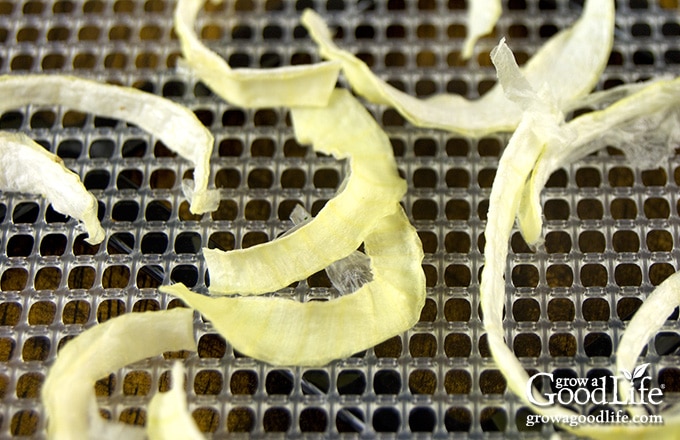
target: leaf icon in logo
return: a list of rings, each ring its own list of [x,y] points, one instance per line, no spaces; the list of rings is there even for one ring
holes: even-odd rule
[[[645,363],[635,368],[634,373],[633,371],[632,379],[630,377],[629,380],[630,380],[636,379],[641,377],[644,375],[645,371],[649,365],[649,363]]]
[[[630,381],[634,378],[633,377],[629,371],[625,369],[621,369],[621,372],[626,379]]]

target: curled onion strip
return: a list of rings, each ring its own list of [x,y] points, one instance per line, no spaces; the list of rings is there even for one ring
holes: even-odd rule
[[[542,227],[542,213],[540,194],[550,175],[560,167],[573,162],[594,152],[608,145],[616,145],[628,155],[632,155],[631,162],[642,168],[658,168],[658,160],[668,155],[669,149],[680,143],[680,130],[677,125],[680,120],[680,79],[673,80],[658,80],[644,86],[623,90],[627,95],[604,109],[587,113],[563,125],[561,129],[564,132],[570,131],[573,135],[569,142],[554,142],[548,143],[524,188],[518,216],[519,225],[525,240],[530,244],[536,244],[540,240]]]
[[[95,381],[127,365],[168,351],[197,350],[193,335],[193,311],[184,307],[165,311],[125,314],[90,328],[66,344],[50,369],[42,389],[42,400],[48,419],[47,431],[49,438],[58,439],[107,438],[144,438],[144,430],[118,423],[110,423],[100,417],[93,388]]]
[[[178,154],[195,165],[193,187],[186,185],[185,196],[190,200],[192,213],[197,214],[215,210],[219,202],[219,191],[207,189],[210,175],[210,161],[214,140],[210,133],[190,110],[167,99],[132,88],[105,84],[86,79],[62,75],[27,75],[23,76],[0,76],[0,95],[3,99],[0,103],[0,112],[30,104],[45,105],[61,105],[75,110],[122,120],[132,123],[149,132]]]
[[[301,65],[267,69],[255,69],[247,68],[233,69],[217,54],[201,43],[193,30],[198,13],[206,0],[178,0],[174,16],[175,28],[181,44],[182,53],[187,63],[210,89],[229,103],[248,108],[288,106],[325,106],[335,85],[340,68],[338,62],[325,62],[309,65]]]
[[[509,50],[501,44],[492,56],[498,71],[499,79],[509,97],[517,102],[525,109],[521,122],[502,155],[490,197],[487,226],[485,230],[486,244],[484,252],[485,262],[480,285],[480,300],[489,347],[496,363],[507,380],[508,386],[523,402],[538,414],[551,417],[553,422],[574,433],[599,439],[634,438],[647,438],[651,435],[661,438],[677,438],[677,426],[680,421],[677,411],[670,412],[665,426],[643,425],[615,425],[607,426],[581,425],[573,426],[565,422],[576,418],[580,414],[570,409],[557,405],[552,405],[532,388],[529,376],[504,339],[503,316],[506,289],[504,280],[508,243],[524,185],[535,164],[543,160],[550,146],[565,146],[577,141],[584,132],[564,123],[560,113],[547,111],[550,107],[549,102],[531,89],[522,79],[520,70],[510,62]],[[621,356],[618,362],[619,368],[630,368],[647,339],[661,324],[661,318],[649,319],[647,314],[664,310],[663,319],[667,316],[677,304],[677,293],[671,299],[668,285],[659,293],[652,294],[652,303],[635,322],[630,324],[631,336],[622,340],[616,356]],[[596,114],[591,122],[601,121]],[[637,408],[629,406],[628,411],[635,412]],[[535,404],[528,397],[528,393],[532,394]],[[632,345],[634,354],[629,353]]]
[[[500,160],[496,176],[491,190],[485,235],[486,243],[484,251],[485,261],[480,284],[480,300],[488,342],[494,359],[507,379],[508,387],[519,396],[524,396],[525,387],[529,377],[516,357],[504,342],[503,313],[505,302],[505,288],[504,277],[508,244],[514,220],[519,204],[521,190],[545,144],[555,131],[562,118],[562,114],[553,107],[547,98],[538,94],[523,76],[515,62],[512,54],[503,42],[492,53],[492,59],[497,69],[499,80],[509,97],[525,109],[519,125],[510,140]],[[559,407],[541,409],[542,414],[558,416],[569,416],[576,413]],[[537,401],[545,400],[538,396]]]
[[[420,100],[396,89],[372,73],[367,65],[348,51],[340,49],[333,41],[330,31],[320,16],[311,10],[306,10],[303,14],[302,21],[319,47],[321,55],[325,58],[342,62],[343,72],[353,89],[360,95],[372,102],[392,106],[414,125],[447,130],[469,136],[476,137],[493,132],[514,130],[519,123],[522,113],[518,107],[504,96],[502,88],[497,85],[478,100],[470,101],[458,95],[443,94]],[[596,84],[607,63],[613,42],[615,10],[613,0],[588,0],[580,18],[569,28],[557,34],[544,44],[522,69],[530,84],[537,88],[550,83],[558,108],[567,108],[590,91]]]
[[[211,294],[262,294],[275,291],[307,277],[348,255],[358,248],[365,237],[383,217],[392,213],[406,191],[406,183],[399,175],[389,139],[365,108],[345,90],[337,89],[332,95],[328,106],[323,108],[299,107],[291,109],[296,138],[302,143],[311,143],[316,151],[332,155],[339,159],[348,159],[351,171],[338,192],[314,218],[275,240],[249,248],[225,252],[213,249],[202,249],[211,279],[210,290]],[[334,239],[328,240],[329,232]]]
[[[365,238],[365,251],[370,258],[373,278],[353,293],[326,301],[299,302],[279,297],[211,297],[192,292],[182,284],[160,287],[162,292],[177,296],[210,320],[217,331],[239,351],[251,357],[276,365],[324,365],[333,360],[343,358],[371,347],[410,328],[418,321],[426,296],[425,278],[421,266],[423,255],[422,245],[415,230],[399,205],[395,203],[394,213],[382,218],[375,227]],[[333,231],[327,230],[325,236],[327,240]]]
[[[97,217],[98,207],[96,198],[85,188],[78,175],[66,168],[61,158],[47,151],[27,136],[21,133],[0,132],[0,188],[4,191],[13,191],[25,193],[37,193],[46,198],[56,211],[74,218],[83,222],[88,235],[87,241],[93,244],[99,243],[105,238],[105,233]]]

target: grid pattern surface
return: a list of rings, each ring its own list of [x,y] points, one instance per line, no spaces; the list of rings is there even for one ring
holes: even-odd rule
[[[158,285],[179,281],[202,290],[207,280],[200,247],[236,249],[271,240],[292,226],[287,216],[298,202],[314,215],[334,193],[346,172],[345,165],[295,143],[286,109],[245,110],[221,101],[178,64],[179,44],[172,30],[173,1],[20,0],[0,2],[0,73],[66,73],[132,86],[167,97],[189,106],[216,137],[210,172],[222,199],[218,211],[201,217],[191,215],[180,191],[181,182],[193,169],[150,135],[129,124],[57,107],[27,106],[1,114],[0,128],[27,132],[76,171],[100,202],[100,217],[108,236],[100,246],[89,246],[76,222],[57,213],[44,201],[28,194],[0,194],[0,436],[44,436],[45,420],[39,400],[39,389],[60,347],[88,327],[122,314],[175,307],[179,302],[157,292]],[[478,275],[483,263],[483,233],[490,189],[507,134],[471,140],[440,131],[412,127],[391,109],[368,106],[391,139],[401,172],[410,186],[403,203],[424,244],[428,297],[419,322],[413,329],[367,351],[323,368],[275,368],[240,355],[205,322],[197,321],[198,353],[169,354],[117,370],[95,384],[103,416],[143,425],[147,402],[156,391],[167,389],[170,366],[175,357],[185,358],[189,407],[202,430],[218,439],[234,433],[258,437],[285,432],[289,437],[359,435],[369,438],[385,432],[407,437],[419,431],[442,438],[454,434],[462,438],[548,437],[552,426],[525,427],[526,409],[511,393],[489,354],[478,310]],[[642,171],[631,165],[614,146],[554,173],[544,193],[545,245],[533,250],[515,232],[510,247],[506,317],[509,342],[528,370],[553,372],[559,377],[598,377],[613,370],[612,357],[625,324],[653,288],[677,269],[679,254],[674,245],[680,233],[680,162],[676,155],[662,161],[660,170]],[[579,14],[578,2],[562,0],[507,0],[494,36],[480,40],[472,60],[464,64],[458,59],[465,33],[465,2],[461,0],[375,1],[327,0],[227,0],[200,13],[197,33],[234,67],[268,67],[319,61],[316,50],[298,20],[303,7],[314,7],[336,27],[339,44],[355,53],[392,84],[420,97],[447,91],[475,98],[495,83],[488,53],[500,36],[506,36],[520,63]],[[615,46],[599,89],[662,74],[676,75],[680,68],[680,19],[677,0],[618,0]],[[680,330],[676,311],[646,350],[656,385],[664,384],[668,403],[680,390]],[[333,295],[326,275],[319,272],[297,286],[304,298]]]

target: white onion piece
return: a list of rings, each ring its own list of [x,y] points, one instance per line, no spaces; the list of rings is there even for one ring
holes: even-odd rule
[[[193,187],[189,194],[184,194],[191,202],[190,211],[195,214],[215,211],[219,203],[219,191],[207,189],[210,176],[210,159],[214,141],[211,134],[191,111],[183,106],[164,98],[129,87],[115,86],[77,77],[62,75],[24,75],[20,76],[0,76],[0,112],[32,104],[39,105],[59,105],[75,110],[126,121],[136,125],[158,138],[169,148],[195,165]]]
[[[510,389],[516,394],[523,398],[529,377],[514,354],[504,342],[503,311],[505,300],[505,270],[508,244],[516,212],[519,206],[521,190],[546,142],[556,130],[563,116],[550,103],[547,97],[538,95],[523,76],[515,62],[512,54],[505,44],[501,43],[492,53],[492,59],[498,72],[499,81],[508,94],[524,111],[521,121],[500,159],[496,176],[491,190],[485,235],[486,243],[484,251],[485,261],[480,284],[480,302],[490,350],[497,364],[506,378]],[[541,414],[560,416],[571,416],[574,412],[558,407],[540,408]],[[537,396],[537,401],[545,401],[542,397]],[[534,410],[539,411],[532,404]]]
[[[560,129],[563,133],[571,133],[568,142],[557,141],[548,143],[524,188],[518,215],[519,225],[525,240],[530,244],[536,244],[540,241],[542,226],[542,211],[540,194],[551,174],[558,169],[592,153],[608,145],[614,145],[624,151],[632,163],[641,168],[655,168],[659,166],[659,161],[664,160],[680,140],[680,78],[672,80],[658,80],[644,85],[642,89],[632,88],[623,90],[626,96],[602,110],[586,113],[563,125]]]
[[[503,324],[503,309],[506,302],[505,272],[508,244],[525,182],[537,161],[543,160],[548,145],[566,145],[578,138],[578,130],[565,126],[560,112],[550,112],[549,100],[533,91],[522,77],[518,68],[509,62],[510,56],[506,47],[501,44],[492,56],[498,71],[500,81],[509,96],[525,109],[521,122],[502,155],[490,197],[487,225],[485,231],[486,244],[484,252],[485,262],[481,277],[480,290],[480,302],[489,347],[495,362],[507,380],[508,386],[535,414],[546,416],[561,427],[578,435],[607,440],[622,438],[657,438],[664,439],[677,438],[677,427],[680,420],[677,409],[664,415],[665,425],[597,425],[585,424],[573,426],[569,423],[580,414],[561,405],[549,405],[547,400],[529,386],[530,378],[520,362],[506,343],[504,337],[506,333]],[[673,298],[669,297],[669,288],[653,296],[652,304],[628,328],[633,330],[631,336],[622,340],[617,356],[621,356],[618,367],[630,369],[642,347],[654,331],[660,326],[661,318],[649,319],[648,314],[662,309],[663,322],[678,302],[676,292]],[[633,406],[626,408],[635,415],[640,409]],[[527,396],[528,391],[532,393],[533,403]],[[632,347],[634,354],[627,353]]]
[[[344,74],[355,92],[372,102],[392,106],[414,125],[441,129],[473,137],[477,137],[494,132],[514,130],[519,123],[522,113],[518,106],[506,98],[498,84],[478,100],[470,101],[458,95],[443,94],[420,100],[398,90],[373,74],[368,66],[348,51],[340,49],[333,41],[330,31],[320,16],[311,10],[306,10],[301,20],[319,46],[320,54],[325,58],[342,62]],[[607,63],[613,42],[615,10],[613,0],[588,0],[581,16],[571,27],[561,31],[544,44],[521,70],[529,82],[538,89],[549,83],[557,105],[561,109],[570,108],[573,103],[591,91],[596,84]]]
[[[7,191],[39,194],[47,199],[56,211],[82,221],[88,234],[88,242],[94,244],[100,243],[105,238],[105,233],[97,217],[98,207],[96,198],[86,190],[78,175],[65,167],[62,159],[46,150],[27,136],[21,133],[0,132],[0,190]]]

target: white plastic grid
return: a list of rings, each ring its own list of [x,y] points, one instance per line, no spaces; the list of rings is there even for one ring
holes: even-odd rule
[[[0,69],[1,73],[62,72],[133,86],[170,97],[192,108],[217,138],[211,172],[223,196],[219,211],[201,218],[190,215],[178,185],[191,168],[146,133],[130,125],[56,108],[29,106],[1,115],[0,128],[26,131],[64,159],[98,197],[107,238],[101,246],[88,247],[74,221],[55,214],[45,202],[25,195],[3,193],[0,199],[2,252],[0,256],[0,436],[42,436],[46,425],[37,393],[59,346],[89,326],[125,312],[171,308],[178,302],[156,292],[158,284],[179,281],[204,288],[205,270],[199,247],[238,248],[271,239],[289,228],[288,214],[296,201],[315,214],[332,195],[344,173],[343,165],[295,144],[285,109],[242,110],[221,101],[184,71],[175,69],[180,48],[172,32],[172,1],[22,0],[0,2]],[[404,438],[416,432],[474,438],[548,436],[554,428],[537,425],[532,435],[522,423],[527,411],[511,393],[489,357],[479,316],[477,296],[485,215],[491,183],[507,134],[472,140],[438,131],[411,127],[392,110],[369,106],[393,142],[400,168],[410,187],[403,204],[423,239],[429,298],[417,327],[375,348],[323,368],[276,368],[239,355],[204,322],[196,326],[199,354],[182,354],[188,369],[189,406],[202,429],[219,439],[237,431],[256,438],[280,431],[294,437],[360,432],[363,438],[391,431]],[[614,151],[585,159],[554,174],[545,192],[546,246],[532,252],[515,233],[507,277],[514,285],[506,300],[508,336],[526,368],[583,377],[612,369],[611,358],[626,320],[655,285],[677,268],[679,170],[677,157],[671,157],[658,172],[640,172]],[[488,89],[495,75],[486,55],[503,34],[522,62],[554,32],[572,22],[579,14],[578,2],[508,0],[494,37],[481,40],[471,61],[464,65],[457,58],[464,38],[464,1],[249,1],[237,0],[199,15],[199,33],[207,44],[235,65],[264,66],[318,61],[317,51],[298,24],[301,9],[313,6],[338,27],[340,43],[366,60],[379,75],[417,95],[449,91],[474,97]],[[614,50],[600,88],[678,71],[680,24],[677,1],[617,1],[617,32]],[[114,373],[96,385],[103,414],[132,423],[143,423],[145,405],[156,390],[166,388],[171,358],[147,360]],[[652,376],[665,385],[668,397],[680,390],[677,350],[680,343],[676,313],[649,347],[645,360],[653,362]],[[332,292],[324,274],[309,277],[310,293],[300,288],[283,293],[325,297]]]

